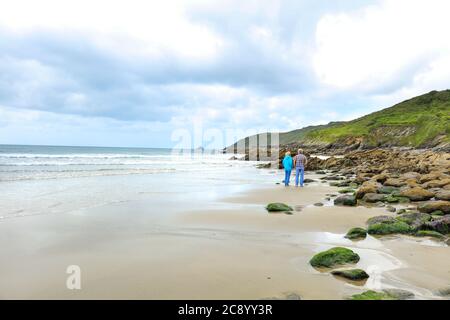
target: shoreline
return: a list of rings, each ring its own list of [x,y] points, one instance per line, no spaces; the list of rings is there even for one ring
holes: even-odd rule
[[[82,210],[75,213],[26,217],[0,224],[0,233],[16,241],[3,250],[1,254],[10,258],[0,267],[0,297],[4,299],[20,298],[29,299],[129,299],[250,299],[283,298],[290,295],[299,296],[303,299],[341,299],[364,290],[394,287],[414,292],[417,299],[443,299],[433,293],[448,284],[450,259],[448,247],[430,239],[395,236],[380,239],[370,236],[362,241],[354,242],[342,237],[351,227],[362,226],[369,217],[387,213],[385,208],[323,206],[318,208],[313,204],[323,200],[329,192],[336,194],[337,188],[316,181],[301,189],[269,184],[214,199],[203,209],[176,208],[176,213],[168,206],[164,215],[150,218],[147,214],[152,203],[145,199],[113,204]],[[350,248],[362,256],[357,266],[367,271],[371,276],[364,285],[348,282],[312,268],[308,261],[316,253],[337,245]],[[65,267],[72,264],[79,264],[84,275],[82,291],[70,291],[65,288]],[[300,210],[291,215],[267,213],[264,207],[268,202],[286,202]],[[308,173],[309,178],[317,179],[319,175]],[[280,177],[279,171],[273,178],[275,183]]]

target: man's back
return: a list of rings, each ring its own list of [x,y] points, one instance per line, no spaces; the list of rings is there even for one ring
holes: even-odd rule
[[[302,167],[304,168],[307,162],[306,156],[302,154],[297,154],[299,155],[296,155],[294,160],[295,160],[296,167],[299,168],[297,167]]]

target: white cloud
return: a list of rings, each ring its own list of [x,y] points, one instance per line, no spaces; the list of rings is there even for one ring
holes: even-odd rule
[[[450,28],[450,20],[448,16],[450,9],[450,2],[445,0],[385,0],[376,5],[369,6],[352,12],[346,12],[335,14],[328,14],[321,18],[317,25],[316,34],[316,51],[314,57],[314,68],[319,78],[324,84],[344,89],[375,90],[388,86],[396,82],[410,82],[416,71],[423,72],[427,62],[434,59],[439,55],[450,55],[450,43],[448,35]]]
[[[86,0],[42,0],[38,1],[20,0],[0,2],[0,25],[18,33],[25,33],[37,30],[49,30],[62,33],[71,32],[80,32],[93,39],[98,46],[113,50],[120,55],[160,56],[168,52],[184,57],[203,59],[213,58],[222,44],[222,40],[209,29],[202,25],[192,23],[185,15],[186,1],[157,1],[135,0],[122,1],[114,0],[98,0],[94,1]],[[192,6],[196,1],[190,3]]]

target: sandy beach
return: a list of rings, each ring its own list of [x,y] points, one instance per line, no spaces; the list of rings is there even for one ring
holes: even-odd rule
[[[0,248],[0,298],[51,299],[248,299],[283,298],[293,294],[305,299],[341,299],[368,289],[400,288],[414,292],[416,299],[443,299],[434,293],[437,289],[450,285],[450,261],[449,248],[445,243],[425,238],[415,238],[407,236],[392,236],[380,238],[369,236],[364,240],[355,242],[344,238],[345,233],[352,227],[365,225],[365,221],[372,216],[386,214],[386,208],[338,207],[325,200],[327,194],[336,194],[337,188],[318,182],[311,183],[303,188],[285,187],[275,183],[280,181],[281,172],[273,172],[264,178],[267,183],[235,192],[220,192],[220,197],[181,197],[179,201],[165,202],[159,195],[160,205],[150,196],[56,214],[38,215],[3,220],[0,224],[0,241],[5,245]],[[367,271],[370,277],[365,283],[349,282],[312,268],[308,262],[314,254],[335,246],[351,248],[362,257],[357,266]],[[79,265],[82,271],[82,290],[68,290],[66,286],[66,268],[70,265]],[[269,202],[284,202],[296,208],[292,215],[267,213],[264,206]],[[308,178],[317,179],[318,175],[308,173]],[[324,206],[313,206],[320,201]]]

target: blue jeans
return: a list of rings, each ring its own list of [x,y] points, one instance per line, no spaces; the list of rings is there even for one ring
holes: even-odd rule
[[[299,175],[300,177],[300,186],[304,187],[303,186],[304,176],[304,168],[302,167],[297,167],[296,170],[295,185],[298,186],[299,184]]]
[[[291,170],[285,170],[285,186],[289,186],[289,183],[291,174]]]

